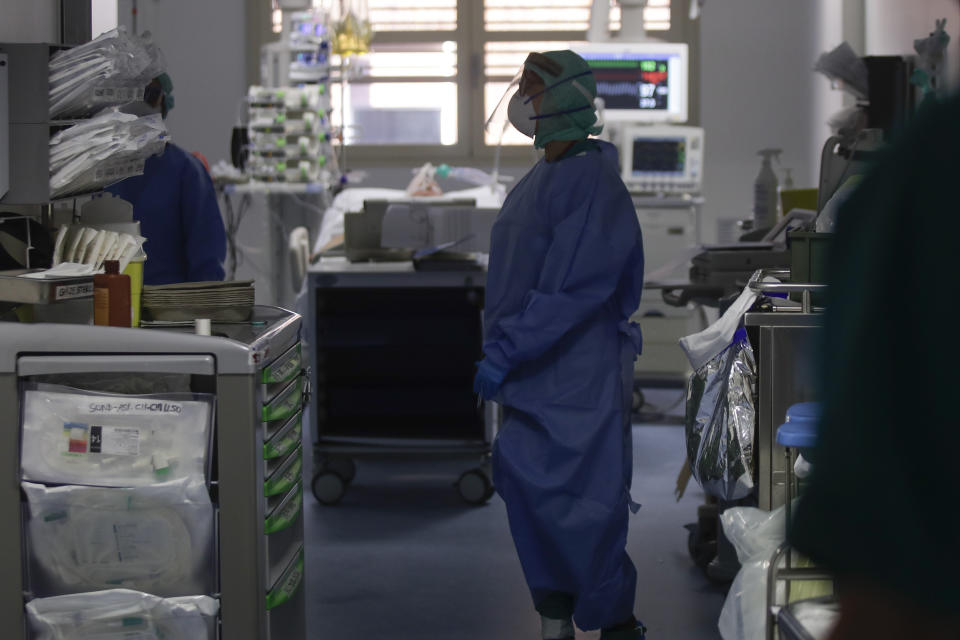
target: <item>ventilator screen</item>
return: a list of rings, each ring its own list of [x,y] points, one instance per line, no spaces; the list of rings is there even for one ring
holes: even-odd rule
[[[679,175],[683,174],[686,163],[686,141],[680,138],[670,139],[635,138],[633,142],[633,157],[631,170],[633,177],[644,177],[659,174],[670,174]]]

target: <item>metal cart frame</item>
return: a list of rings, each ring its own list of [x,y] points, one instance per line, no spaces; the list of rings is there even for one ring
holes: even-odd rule
[[[356,473],[354,458],[390,456],[462,458],[473,466],[461,475],[456,486],[462,498],[470,504],[484,504],[493,494],[490,464],[491,446],[499,424],[499,407],[493,403],[484,403],[484,433],[481,439],[414,439],[410,438],[326,436],[320,430],[317,416],[321,408],[318,393],[311,395],[310,412],[314,441],[313,450],[316,464],[311,484],[315,497],[323,504],[333,505],[339,502]],[[312,356],[318,352],[317,319],[317,292],[321,289],[395,288],[400,289],[435,288],[466,289],[484,288],[486,275],[484,270],[416,270],[411,262],[375,263],[351,263],[336,261],[319,263],[308,271],[307,343]],[[322,389],[321,382],[317,378],[319,366],[313,366],[313,389]],[[483,356],[478,351],[476,361]]]
[[[788,542],[783,542],[771,557],[767,580],[767,588],[765,614],[765,640],[775,640],[778,630],[790,630],[794,634],[786,637],[805,640],[799,625],[793,617],[784,613],[789,610],[789,604],[777,605],[777,585],[781,582],[786,583],[786,602],[789,603],[790,595],[790,583],[797,581],[832,581],[835,577],[825,570],[817,568],[800,568],[791,566],[792,550]],[[779,568],[779,563],[786,558],[786,567]]]
[[[813,387],[815,376],[813,354],[817,353],[817,339],[823,325],[823,314],[813,307],[813,296],[826,290],[826,285],[788,282],[770,283],[761,281],[766,275],[789,278],[790,270],[760,270],[747,285],[756,293],[800,295],[800,307],[774,307],[773,311],[747,313],[744,325],[758,329],[760,342],[758,363],[760,372],[759,407],[759,508],[771,510],[784,505],[788,531],[791,520],[792,500],[795,496],[796,481],[792,468],[797,456],[791,448],[779,445],[776,440],[777,431],[791,404],[814,399],[816,391]],[[777,637],[778,621],[785,617],[784,630],[792,629],[789,616],[780,615],[787,605],[777,605],[777,585],[782,582],[786,584],[786,603],[790,598],[790,584],[796,581],[829,581],[834,577],[823,569],[794,567],[792,547],[784,541],[771,556],[767,580],[765,632],[767,640]],[[783,569],[778,566],[783,559],[787,563]],[[776,367],[787,362],[789,367]]]
[[[823,316],[811,304],[811,294],[824,290],[824,285],[792,283],[766,283],[761,280],[766,275],[784,276],[790,273],[778,270],[760,271],[748,285],[759,293],[786,293],[803,295],[803,302],[800,307],[774,307],[772,311],[749,312],[745,315],[744,322],[754,347],[758,349],[757,360],[759,381],[757,459],[759,508],[769,511],[786,503],[787,464],[784,460],[782,447],[776,443],[776,431],[791,404],[816,399],[815,355],[818,351],[818,340],[823,324]]]

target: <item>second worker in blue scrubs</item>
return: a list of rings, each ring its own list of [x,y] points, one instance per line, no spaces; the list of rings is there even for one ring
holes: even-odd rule
[[[484,398],[502,403],[504,421],[493,448],[494,485],[506,503],[511,530],[534,604],[542,619],[542,638],[552,640],[574,640],[574,621],[582,630],[602,629],[603,640],[640,640],[646,629],[633,616],[637,573],[625,549],[630,511],[637,509],[629,494],[632,475],[631,409],[634,361],[643,345],[638,325],[628,322],[641,300],[644,261],[641,233],[632,200],[621,178],[614,145],[588,137],[598,133],[595,80],[586,62],[571,50],[531,54],[501,105],[506,105],[510,123],[546,153],[509,194],[493,228],[486,294],[484,356],[475,379],[475,389]]]
[[[140,222],[141,234],[148,239],[145,248],[148,257],[144,269],[144,284],[157,285],[183,282],[224,280],[225,274],[223,266],[226,253],[226,234],[212,181],[202,162],[173,143],[168,143],[163,153],[147,159],[143,175],[128,178],[108,188],[110,192],[133,204],[133,218]],[[147,109],[162,113],[164,119],[172,105],[172,84],[165,74],[150,83],[145,91],[144,101]]]

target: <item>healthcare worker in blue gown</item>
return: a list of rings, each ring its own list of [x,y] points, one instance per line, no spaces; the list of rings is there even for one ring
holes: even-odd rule
[[[629,495],[632,472],[630,417],[634,360],[641,351],[640,329],[628,320],[641,301],[644,265],[641,233],[632,201],[620,177],[616,148],[589,136],[600,132],[595,111],[596,82],[585,60],[569,50],[530,55],[497,111],[507,110],[510,123],[546,153],[509,194],[493,227],[486,294],[484,355],[477,372],[474,388],[483,398],[502,403],[504,420],[493,451],[494,485],[506,504],[511,530],[535,607],[541,615],[544,640],[574,639],[574,623],[583,630],[602,629],[603,640],[644,638],[645,629],[633,616],[637,573],[625,550],[629,512],[637,510]],[[496,128],[496,112],[487,125]]]
[[[197,281],[223,280],[225,276],[223,265],[226,253],[226,235],[212,180],[201,162],[173,143],[168,143],[162,154],[147,159],[143,175],[128,178],[108,188],[110,192],[132,203],[134,219],[140,222],[142,235],[148,239],[144,249],[148,256],[144,269],[144,283],[150,285]],[[139,106],[139,114],[161,112],[164,118],[173,105],[172,86],[169,77],[165,74],[150,82],[145,91],[143,104]]]

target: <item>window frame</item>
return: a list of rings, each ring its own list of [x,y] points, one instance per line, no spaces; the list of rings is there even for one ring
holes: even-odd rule
[[[374,33],[373,44],[398,44],[455,41],[457,45],[457,74],[450,78],[411,76],[362,79],[352,83],[396,82],[401,83],[426,82],[455,82],[457,97],[457,143],[449,145],[348,145],[345,150],[348,166],[408,167],[422,162],[492,164],[497,148],[485,144],[483,126],[487,114],[477,112],[485,106],[484,89],[486,82],[509,81],[513,78],[497,76],[486,77],[484,59],[486,42],[586,41],[587,31],[486,31],[484,23],[484,2],[480,0],[457,0],[457,28],[450,31],[387,31]],[[671,29],[654,32],[656,39],[668,42],[688,42],[690,49],[689,124],[696,125],[699,121],[699,23],[690,21],[678,0],[671,1]],[[533,156],[530,147],[507,145],[500,148],[500,163],[515,164],[528,162]]]

